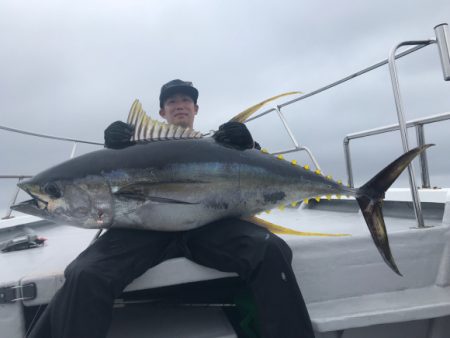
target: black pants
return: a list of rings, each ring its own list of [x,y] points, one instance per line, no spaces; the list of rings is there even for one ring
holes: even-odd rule
[[[182,256],[205,266],[228,272],[236,272],[248,285],[254,296],[262,338],[307,338],[314,337],[309,316],[302,296],[291,267],[292,251],[282,239],[262,228],[251,223],[236,219],[226,219],[193,230],[180,232],[166,232],[122,229],[113,229],[108,231],[76,258],[65,270],[66,281],[63,286],[56,294],[30,334],[29,338],[98,338],[105,337],[111,322],[113,302],[130,282],[150,268],[167,259]]]

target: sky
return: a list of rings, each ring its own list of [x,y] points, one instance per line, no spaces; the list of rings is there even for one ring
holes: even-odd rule
[[[103,142],[103,131],[113,121],[126,119],[132,101],[138,97],[149,115],[158,117],[160,85],[176,78],[192,81],[199,91],[199,112],[194,128],[201,131],[214,130],[245,108],[276,94],[297,90],[307,93],[385,59],[393,46],[402,41],[434,38],[434,26],[450,21],[450,2],[446,0],[313,1],[295,0],[260,1],[232,0],[169,0],[165,1],[121,0],[99,1],[1,0],[0,8],[0,125],[40,133],[99,142]],[[333,89],[286,107],[283,111],[299,143],[310,148],[325,173],[346,181],[345,165],[342,142],[346,134],[396,123],[397,118],[387,66],[385,66]],[[406,120],[450,112],[450,82],[444,82],[436,45],[431,45],[397,61]],[[37,139],[0,130],[0,175],[14,174],[31,175],[67,159],[72,149],[71,143]],[[399,132],[351,141],[352,159],[356,185],[360,185],[403,152]],[[448,136],[450,120],[425,126],[425,140],[436,145],[428,153],[432,186],[450,187],[450,142]],[[256,140],[271,152],[293,147],[279,119],[273,113],[247,124]],[[11,199],[16,181],[0,181],[0,210]],[[79,145],[76,155],[95,150],[100,147]],[[303,163],[311,162],[304,153],[287,156]],[[409,133],[411,147],[416,144],[415,131]],[[398,184],[406,184],[408,176],[402,175]],[[279,99],[278,105],[288,99]]]

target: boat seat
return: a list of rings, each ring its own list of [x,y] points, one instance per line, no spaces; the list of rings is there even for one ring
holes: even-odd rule
[[[308,307],[315,332],[337,331],[352,328],[381,324],[401,322],[441,317],[450,315],[450,287],[429,286],[424,288],[403,290],[399,291],[375,294],[313,303],[309,303]]]

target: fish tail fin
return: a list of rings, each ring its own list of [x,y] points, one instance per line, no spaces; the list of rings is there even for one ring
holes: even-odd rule
[[[357,190],[356,194],[356,198],[371,234],[373,240],[383,259],[392,270],[401,276],[401,274],[395,262],[391,252],[382,211],[382,202],[385,196],[386,191],[415,157],[433,144],[429,144],[412,149],[398,158],[382,170],[369,181]]]

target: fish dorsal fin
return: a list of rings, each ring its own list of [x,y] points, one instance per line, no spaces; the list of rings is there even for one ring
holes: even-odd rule
[[[298,94],[302,94],[303,93],[298,91],[294,91],[292,92],[288,92],[277,95],[260,102],[257,104],[250,107],[233,117],[229,122],[239,122],[243,123],[254,113],[266,104],[279,98],[285,96]]]
[[[185,128],[162,122],[160,122],[149,117],[143,109],[141,103],[136,99],[132,105],[126,122],[134,127],[134,133],[130,141],[156,141],[176,139],[185,139],[202,138],[202,134],[190,128]]]

